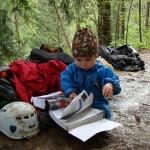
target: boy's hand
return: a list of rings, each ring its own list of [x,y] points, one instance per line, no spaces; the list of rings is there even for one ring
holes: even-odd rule
[[[104,85],[102,92],[103,96],[105,96],[109,99],[112,99],[113,93],[113,85],[110,83],[108,83]]]
[[[74,99],[77,95],[77,94],[73,92],[74,93],[70,93],[69,96],[69,97],[71,100]]]

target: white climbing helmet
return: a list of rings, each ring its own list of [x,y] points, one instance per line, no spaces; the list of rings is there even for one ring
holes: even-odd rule
[[[13,139],[18,139],[29,138],[36,135],[40,130],[39,127],[39,123],[37,117],[36,111],[34,107],[30,104],[25,102],[13,102],[6,105],[2,108],[1,107],[0,114],[0,131],[2,132],[9,137]]]

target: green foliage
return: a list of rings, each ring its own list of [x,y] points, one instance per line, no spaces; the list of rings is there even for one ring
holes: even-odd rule
[[[66,53],[70,53],[69,48],[64,37],[64,33],[62,29],[61,25],[56,12],[55,7],[58,9],[61,21],[62,21],[64,29],[70,44],[71,45],[74,34],[77,29],[81,28],[86,27],[93,31],[97,36],[97,31],[100,27],[98,25],[98,11],[97,4],[98,0],[78,0],[74,1],[70,0],[46,0],[42,1],[34,0],[7,0],[3,1],[0,1],[0,64],[5,64],[16,59],[20,59],[19,56],[21,52],[25,60],[30,53],[33,48],[39,48],[41,44],[47,44],[53,47],[62,47]],[[127,39],[127,44],[129,44],[136,48],[150,48],[150,29],[145,29],[145,8],[147,0],[142,1],[142,11],[141,15],[142,19],[142,43],[139,42],[139,24],[138,1],[133,1],[133,5],[131,8],[131,12],[128,23],[128,16],[130,5],[130,1],[124,0],[125,4],[125,12],[121,12],[121,7],[123,0],[119,1],[111,0],[111,33],[112,43],[109,45],[122,45],[126,44],[126,37]],[[125,26],[124,38],[121,37],[121,24],[124,20]],[[127,32],[127,24],[128,26],[128,35]],[[103,2],[107,2],[107,0],[103,0]],[[14,17],[16,14],[16,22]],[[105,24],[102,26],[108,26]]]
[[[113,19],[112,26],[112,36],[113,40],[111,44],[111,45],[115,44],[116,45],[121,45],[126,44],[126,42],[131,45],[137,48],[149,48],[150,44],[149,45],[150,41],[149,36],[149,31],[147,31],[144,29],[145,25],[145,14],[146,8],[145,10],[147,0],[143,0],[142,3],[141,11],[142,29],[142,43],[140,42],[139,27],[139,6],[138,1],[133,1],[132,6],[130,11],[131,11],[130,17],[129,14],[129,10],[131,5],[130,1],[128,1],[124,0],[125,4],[125,18],[122,18],[121,11],[121,3],[123,0],[119,1],[118,1],[117,5],[115,1],[112,1],[112,21]],[[117,24],[118,26],[121,27],[121,22],[119,22],[124,20],[125,22],[125,26],[124,39],[121,39],[120,34],[121,28],[120,28],[119,29],[119,34],[116,29]],[[128,34],[127,31],[127,24],[128,26]],[[128,20],[128,16],[129,18],[129,23]],[[119,19],[116,18],[119,17]],[[116,39],[114,38],[117,37]]]
[[[7,24],[7,20],[9,20],[7,12],[4,10],[0,10],[0,64],[4,64],[6,60],[7,61],[10,61],[11,59],[15,59],[17,55],[16,54],[15,50],[14,49],[14,45],[15,45],[13,41],[13,33],[12,31]]]

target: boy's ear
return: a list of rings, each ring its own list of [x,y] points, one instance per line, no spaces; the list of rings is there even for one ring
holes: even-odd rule
[[[73,58],[74,62],[76,59],[74,56]]]

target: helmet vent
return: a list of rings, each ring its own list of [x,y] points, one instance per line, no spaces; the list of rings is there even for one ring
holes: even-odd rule
[[[24,119],[29,119],[29,116],[24,116]]]
[[[16,117],[17,120],[21,120],[21,117]]]
[[[32,118],[34,115],[34,113],[32,113],[31,116]]]
[[[35,127],[35,123],[34,125],[30,125],[29,128],[34,128]]]
[[[1,109],[1,112],[6,112],[6,109]]]

